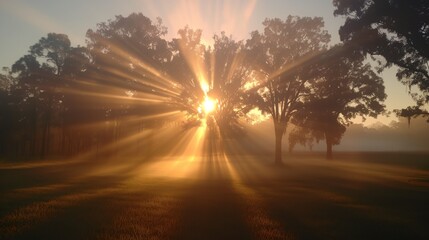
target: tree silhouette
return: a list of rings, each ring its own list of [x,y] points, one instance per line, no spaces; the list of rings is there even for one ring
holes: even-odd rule
[[[50,130],[52,122],[54,118],[55,111],[61,111],[63,104],[63,94],[57,91],[64,85],[65,78],[63,75],[65,65],[71,51],[72,47],[67,35],[53,33],[49,33],[46,37],[42,37],[39,42],[30,47],[30,54],[35,57],[38,61],[42,63],[42,67],[44,71],[43,79],[41,79],[40,86],[41,90],[40,94],[43,99],[45,108],[43,109],[42,126],[42,136],[41,157],[43,158],[49,147],[50,141]]]
[[[38,130],[41,126],[42,118],[41,114],[43,114],[45,109],[43,93],[46,89],[42,88],[41,87],[45,70],[33,55],[26,54],[11,66],[11,73],[17,80],[17,84],[11,87],[11,94],[15,97],[11,103],[17,108],[15,119],[18,120],[14,138],[16,141],[17,148],[16,152],[28,153],[31,156],[35,156],[38,148],[37,143]],[[40,152],[38,156],[42,156]]]
[[[166,69],[168,74],[172,76],[173,81],[177,83],[181,88],[180,96],[176,101],[180,109],[186,111],[188,115],[190,115],[191,119],[195,118],[198,113],[198,107],[204,99],[204,93],[201,85],[203,81],[208,87],[207,76],[207,70],[204,63],[205,51],[205,46],[201,43],[202,30],[200,29],[195,30],[186,26],[177,32],[180,37],[172,39],[169,43],[169,48],[172,54],[172,59],[168,63]]]
[[[275,163],[282,163],[282,138],[287,128],[287,125],[292,117],[301,107],[307,95],[311,93],[312,83],[315,79],[316,75],[312,68],[307,68],[307,62],[311,60],[323,50],[325,50],[330,39],[330,35],[323,28],[324,24],[322,18],[298,17],[289,16],[286,20],[274,19],[267,19],[263,22],[264,28],[263,32],[256,31],[251,33],[251,38],[247,41],[246,46],[248,53],[247,61],[254,66],[254,72],[255,78],[258,82],[253,95],[248,99],[262,111],[269,114],[273,120],[275,131]]]
[[[429,101],[429,26],[429,2],[424,0],[407,1],[405,0],[382,0],[378,1],[366,0],[355,1],[343,0],[334,0],[333,3],[336,8],[335,15],[341,15],[347,17],[345,23],[340,29],[341,40],[347,43],[357,53],[377,55],[383,56],[385,61],[379,61],[380,65],[380,70],[395,65],[399,67],[397,77],[405,84],[412,86],[414,85],[419,87],[423,94],[422,99],[427,102]]]
[[[217,124],[223,134],[232,133],[229,135],[235,135],[239,133],[240,127],[239,119],[248,109],[248,104],[245,103],[245,91],[244,86],[250,77],[251,70],[245,61],[245,52],[244,45],[241,41],[237,42],[223,32],[219,35],[214,35],[213,39],[214,41],[213,48],[206,52],[206,63],[209,70],[208,76],[212,87],[208,94],[217,100],[217,107],[214,115]]]
[[[343,56],[336,54],[335,58],[331,57],[320,66],[322,75],[314,84],[315,91],[308,96],[308,100],[293,118],[293,122],[297,125],[311,130],[313,137],[317,140],[324,139],[327,147],[326,156],[328,159],[332,159],[332,146],[339,144],[348,124],[350,124],[352,119],[359,115],[363,117],[368,116],[375,117],[383,111],[385,106],[382,103],[386,97],[384,90],[383,81],[371,68],[370,64],[363,64],[363,58],[350,58],[350,56]],[[325,54],[330,56],[332,52],[336,53],[341,52],[342,46],[338,45]]]
[[[14,129],[13,127],[14,117],[17,114],[14,114],[14,109],[11,105],[13,96],[10,95],[10,89],[12,84],[12,80],[9,72],[11,71],[7,68],[3,68],[3,73],[0,73],[0,155],[6,154],[11,141],[11,139],[7,139],[12,135]]]
[[[10,92],[14,97],[9,104],[16,106],[16,116],[17,124],[21,126],[22,132],[20,137],[16,136],[17,141],[17,145],[22,145],[22,152],[27,152],[29,156],[34,156],[37,154],[43,159],[53,143],[50,142],[51,130],[53,125],[60,126],[64,121],[64,113],[66,109],[64,95],[64,90],[70,83],[69,81],[71,77],[78,74],[81,70],[77,66],[76,52],[84,50],[81,47],[73,48],[66,34],[49,33],[46,37],[41,38],[38,42],[30,47],[29,54],[24,56],[14,63],[10,71],[11,77],[15,79],[16,83],[11,86]],[[18,129],[16,133],[21,132]]]
[[[358,115],[374,116],[383,110],[384,91],[380,80],[367,65],[362,64],[361,54],[352,54],[355,49],[347,45],[327,51],[330,35],[324,30],[322,18],[298,17],[289,16],[286,20],[267,19],[263,22],[264,30],[252,32],[247,41],[236,41],[222,32],[213,36],[213,46],[205,46],[202,42],[202,29],[194,30],[187,26],[178,31],[178,37],[169,41],[165,39],[167,31],[160,19],[153,21],[140,13],[134,13],[126,17],[117,16],[113,19],[97,24],[96,29],[87,31],[87,46],[73,47],[66,34],[50,33],[31,46],[28,53],[16,61],[11,68],[0,75],[0,114],[1,151],[21,153],[26,157],[46,157],[50,154],[74,154],[110,145],[117,146],[108,153],[117,152],[120,141],[148,130],[151,134],[145,135],[148,147],[157,129],[168,121],[178,121],[179,111],[184,112],[192,119],[202,120],[201,104],[208,97],[216,99],[216,108],[207,119],[207,123],[216,123],[223,135],[238,136],[240,118],[251,108],[259,108],[273,119],[275,134],[275,163],[282,163],[282,139],[291,121],[300,128],[290,136],[290,142],[311,144],[312,140],[326,139],[329,156],[333,145],[339,143],[350,119]],[[15,149],[7,149],[6,145]]]
[[[422,107],[419,105],[411,107],[412,106],[402,109],[395,109],[394,111],[398,117],[403,117],[407,118],[408,124],[408,128],[410,128],[411,120],[411,118],[416,118],[420,116],[429,116],[429,112],[420,108]],[[429,123],[429,120],[428,121]]]
[[[87,31],[87,46],[91,59],[91,63],[86,74],[86,80],[94,83],[96,87],[83,86],[83,91],[88,93],[88,97],[93,105],[91,109],[98,112],[91,121],[105,122],[105,126],[112,126],[102,132],[111,132],[105,135],[107,139],[117,140],[125,135],[132,134],[131,128],[137,131],[144,129],[153,129],[163,124],[165,119],[146,117],[156,115],[160,116],[174,110],[172,104],[179,98],[180,90],[175,82],[168,75],[166,69],[168,64],[172,57],[167,41],[163,38],[167,32],[160,18],[153,22],[141,13],[133,13],[126,17],[118,15],[112,20],[97,24],[97,29]]]

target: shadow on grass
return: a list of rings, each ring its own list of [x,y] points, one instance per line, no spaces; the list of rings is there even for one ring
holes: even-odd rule
[[[71,164],[48,164],[35,167],[0,167],[0,205],[0,239],[428,239],[427,227],[429,207],[429,176],[424,159],[429,159],[425,154],[387,154],[376,153],[354,154],[346,153],[336,154],[336,161],[325,161],[322,155],[289,155],[284,157],[284,166],[274,165],[272,154],[247,141],[220,141],[216,135],[207,135],[202,144],[202,153],[188,161],[180,161],[180,152],[190,146],[180,145],[170,152],[174,154],[167,160],[159,155],[149,159],[134,159],[122,158],[109,161],[78,162]],[[175,167],[158,175],[151,167],[153,162],[162,168],[175,163]]]

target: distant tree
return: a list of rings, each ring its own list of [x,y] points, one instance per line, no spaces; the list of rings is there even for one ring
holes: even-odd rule
[[[318,132],[312,132],[311,129],[303,127],[296,126],[295,125],[293,129],[289,134],[288,138],[289,142],[288,141],[289,149],[289,153],[292,153],[296,145],[299,144],[303,146],[308,147],[311,151],[312,149],[314,144],[314,140],[316,140],[317,141],[323,137],[319,136],[318,136],[314,134]]]
[[[395,109],[394,111],[398,117],[403,117],[407,118],[408,124],[408,128],[410,128],[411,120],[411,118],[416,118],[420,116],[429,116],[429,112],[425,110],[422,109],[420,105],[419,105],[411,107],[412,106],[402,109]],[[429,123],[429,118],[428,121]]]
[[[379,61],[380,65],[380,71],[385,68],[394,65],[399,67],[397,74],[398,79],[405,84],[412,86],[418,86],[423,94],[419,98],[423,99],[425,102],[429,102],[429,1],[425,0],[376,0],[360,0],[356,1],[344,0],[334,0],[333,3],[336,9],[334,15],[341,15],[346,17],[345,23],[340,29],[341,40],[345,42],[356,53],[364,54],[368,53],[374,56],[383,56],[385,61]]]
[[[10,74],[10,68],[6,67],[4,67],[0,73],[0,90],[5,91],[9,91],[11,87],[14,83],[14,80]]]
[[[363,64],[363,58],[350,58],[350,56],[344,56],[336,55],[336,58],[332,58],[320,65],[321,71],[321,75],[314,85],[314,90],[308,97],[308,101],[304,103],[302,108],[294,116],[293,123],[301,127],[310,129],[313,136],[317,141],[324,139],[326,143],[326,158],[332,159],[332,146],[339,144],[348,124],[357,116],[361,116],[364,118],[368,116],[374,117],[383,112],[385,107],[382,103],[386,97],[384,90],[383,80],[372,70],[370,64]],[[342,47],[338,45],[331,49],[331,52],[340,52]]]
[[[308,68],[308,62],[315,58],[320,52],[326,49],[331,37],[326,30],[323,30],[324,23],[322,18],[298,17],[289,16],[286,20],[274,19],[266,19],[263,23],[264,28],[263,32],[256,31],[251,33],[251,38],[247,41],[246,46],[248,56],[246,60],[254,67],[254,77],[257,82],[254,93],[247,99],[262,111],[269,114],[273,120],[275,132],[275,162],[279,164],[282,163],[282,138],[286,131],[287,125],[294,114],[301,108],[306,96],[311,93],[312,83],[315,79],[315,73],[312,68]]]

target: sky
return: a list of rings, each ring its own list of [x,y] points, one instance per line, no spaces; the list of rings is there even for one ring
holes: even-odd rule
[[[153,20],[157,17],[161,18],[168,29],[167,38],[176,37],[179,29],[187,25],[192,28],[198,28],[203,29],[203,39],[209,43],[213,34],[223,31],[237,40],[247,39],[250,32],[261,29],[263,19],[268,18],[278,18],[285,19],[288,15],[309,16],[319,16],[324,18],[326,28],[332,36],[332,44],[339,42],[338,30],[345,20],[341,17],[334,17],[332,0],[226,0],[222,1],[208,0],[78,0],[71,1],[60,0],[0,0],[0,67],[9,67],[22,56],[26,54],[30,46],[51,32],[63,33],[68,35],[73,45],[85,45],[85,34],[88,29],[95,29],[97,23],[104,22],[118,15],[128,16],[132,12],[140,12]],[[384,80],[388,97],[385,103],[388,111],[406,107],[415,104],[407,93],[407,88],[396,80],[395,69],[389,69],[381,74]],[[381,116],[376,119],[368,119],[364,124],[368,126],[375,124],[379,121],[384,124],[397,120],[393,115],[389,117]],[[355,122],[361,122],[357,118]]]

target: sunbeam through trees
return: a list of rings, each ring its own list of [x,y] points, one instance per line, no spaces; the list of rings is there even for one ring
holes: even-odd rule
[[[282,1],[278,0],[260,1],[149,0],[97,3],[40,2],[40,9],[28,0],[0,2],[1,46],[16,47],[5,41],[25,24],[28,34],[35,29],[42,31],[11,64],[0,71],[0,239],[428,239],[429,145],[428,105],[429,101],[429,1],[384,0]],[[73,20],[63,26],[55,21],[73,15]],[[80,37],[72,29],[85,23],[85,27]],[[398,95],[397,81],[404,86],[404,95]],[[98,22],[83,19],[87,15]],[[110,15],[112,4],[115,14]]]

